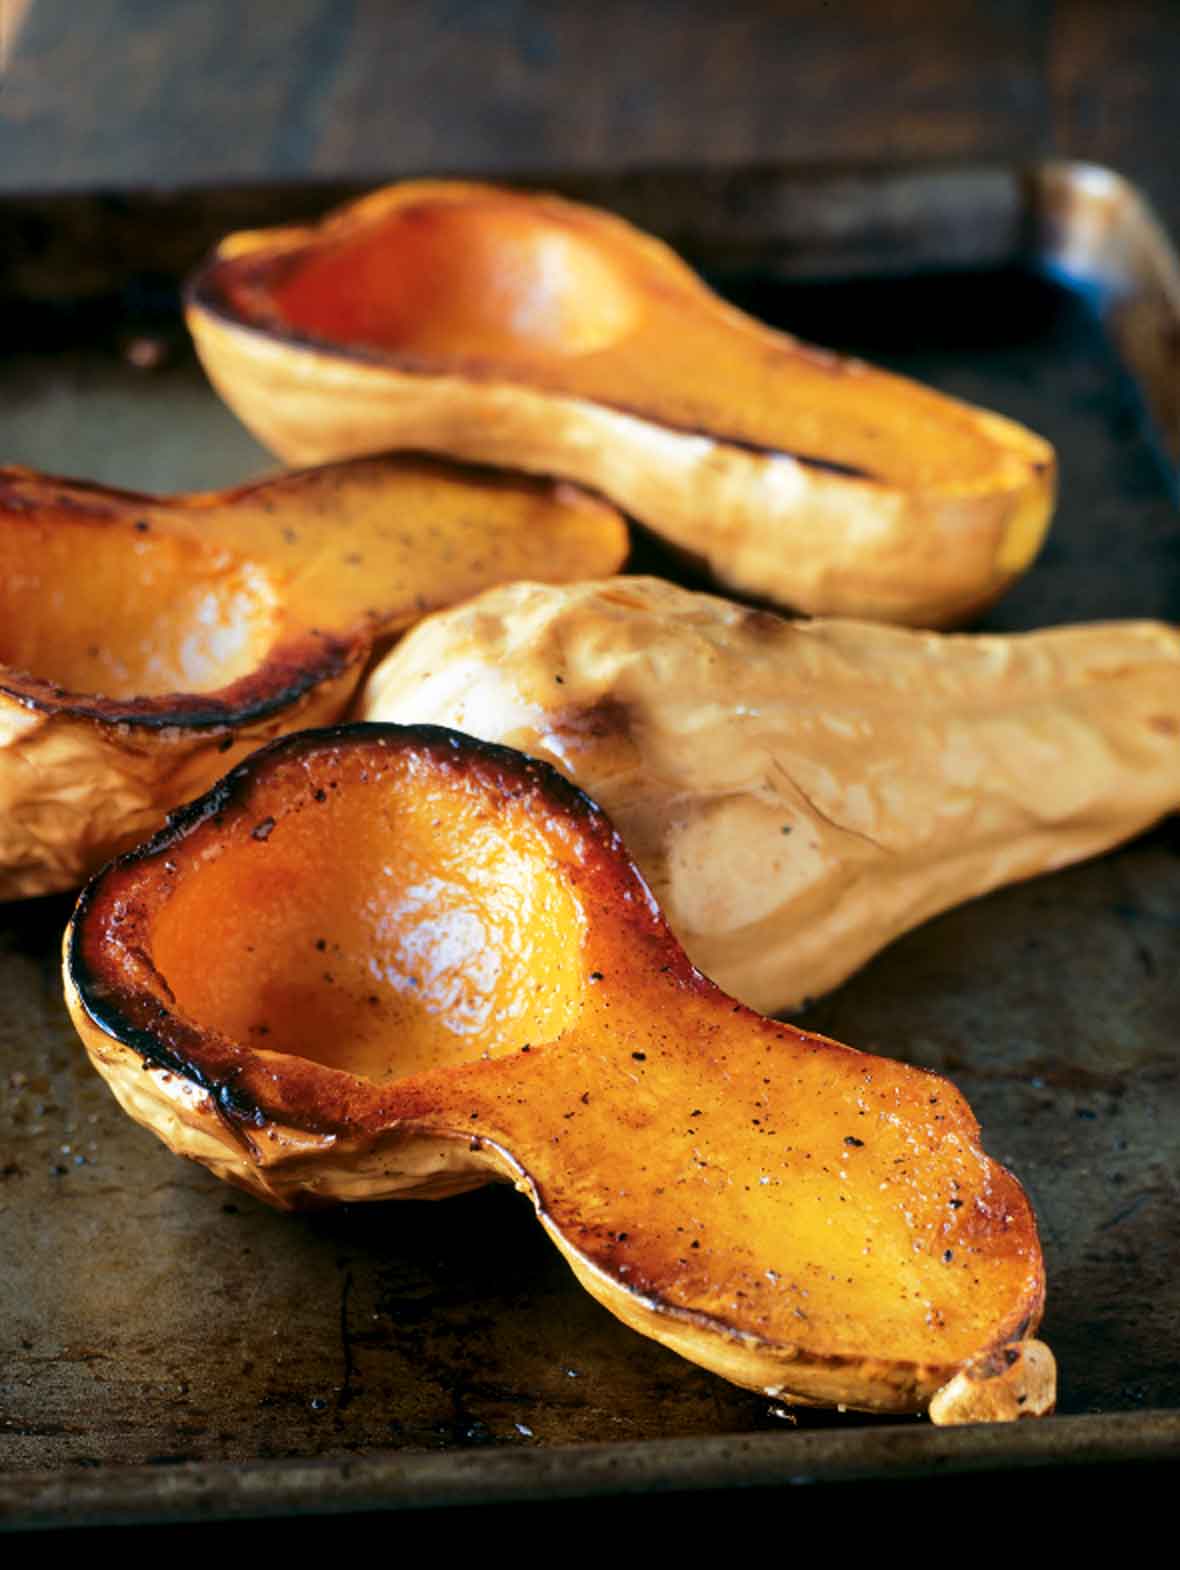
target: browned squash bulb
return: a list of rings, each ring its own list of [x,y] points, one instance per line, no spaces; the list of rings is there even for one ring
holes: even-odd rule
[[[377,640],[402,630],[422,615],[502,580],[528,575],[562,579],[616,569],[627,554],[626,526],[611,507],[564,486],[416,458],[387,457],[292,474],[219,493],[166,497],[138,495],[12,469],[0,470],[0,901],[78,885],[92,870],[157,827],[167,810],[207,788],[233,761],[279,733],[341,717]]]
[[[518,1186],[584,1286],[626,1323],[731,1380],[794,1401],[897,1411],[929,1409],[939,1422],[1042,1412],[1053,1405],[1053,1358],[1031,1335],[1043,1309],[1043,1267],[1033,1216],[1019,1184],[980,1150],[976,1120],[947,1080],[753,1015],[690,965],[604,814],[549,766],[435,727],[358,726],[289,737],[252,756],[150,843],[104,871],[83,894],[65,940],[65,982],[71,1014],[94,1062],[126,1109],[178,1151],[276,1204],[447,1195],[499,1178]]]
[[[1148,622],[1069,627],[1017,636],[950,636],[841,621],[795,623],[650,578],[562,586],[506,585],[423,623],[372,673],[359,711],[364,719],[442,723],[547,759],[599,801],[611,815],[693,961],[731,993],[766,1012],[780,1012],[834,987],[891,940],[935,914],[992,888],[1105,851],[1180,806],[1180,631]]]
[[[260,439],[288,461],[311,462],[402,445],[572,478],[591,486],[708,568],[722,585],[804,611],[927,625],[960,621],[995,599],[1032,562],[1050,520],[1056,465],[1050,445],[1016,424],[879,369],[806,346],[723,303],[668,247],[609,214],[548,196],[464,183],[413,182],[384,189],[312,226],[231,235],[189,285],[187,320],[213,384]]]

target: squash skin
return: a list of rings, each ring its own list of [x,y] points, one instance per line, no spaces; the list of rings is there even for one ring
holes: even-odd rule
[[[305,691],[291,696],[273,711],[252,719],[247,711],[204,726],[178,719],[158,727],[135,716],[108,720],[99,704],[53,702],[48,696],[28,708],[14,693],[15,681],[0,693],[0,900],[30,897],[76,887],[97,867],[155,830],[168,810],[208,788],[211,779],[278,734],[336,719],[346,707],[363,672],[365,648],[348,649]]]
[[[233,234],[189,283],[186,319],[213,385],[256,435],[287,461],[311,462],[398,445],[571,478],[600,492],[709,570],[723,587],[805,612],[931,626],[960,623],[993,602],[1033,561],[1049,523],[1055,499],[1055,457],[1048,443],[1012,422],[860,363],[810,348],[722,303],[666,246],[608,214],[551,197],[456,182],[421,181],[386,188],[328,217],[320,226]],[[377,344],[354,324],[334,338],[326,325],[285,318],[267,279],[317,254],[327,258],[403,214],[411,237],[420,217],[469,213],[475,226],[499,224],[509,250],[535,232],[538,255],[555,237],[612,274],[601,282],[592,273],[586,322],[558,296],[541,304],[570,317],[573,347],[562,347],[552,322],[540,342],[488,343],[489,324],[476,318],[464,340],[465,301],[441,300],[459,318],[455,344],[432,341],[429,298],[421,301],[426,346]],[[360,255],[353,291],[332,275],[338,298],[375,283],[372,258]],[[505,290],[493,246],[486,245],[489,295]],[[964,445],[964,468],[947,467],[940,449],[953,440]],[[531,298],[515,301],[509,287],[504,310],[529,320]],[[739,419],[716,389],[743,388]],[[398,285],[397,254],[391,250],[387,276]]]
[[[691,960],[730,993],[767,1014],[787,1011],[835,987],[896,937],[935,914],[996,887],[1095,855],[1144,830],[1180,804],[1180,632],[1148,622],[1073,627],[1015,636],[941,635],[839,621],[799,624],[653,579],[630,578],[553,588],[510,584],[423,622],[370,674],[356,712],[369,721],[442,723],[551,761],[609,811]]]
[[[396,457],[334,465],[209,494],[161,499],[11,469],[0,474],[0,901],[75,887],[113,855],[142,840],[175,805],[203,791],[232,764],[278,734],[338,719],[346,710],[376,641],[401,631],[426,611],[523,572],[577,576],[604,564],[621,565],[627,551],[626,527],[613,509],[568,487],[482,473],[425,459]]]
[[[1031,1208],[1013,1177],[983,1155],[970,1108],[945,1079],[752,1015],[691,967],[605,815],[548,766],[434,727],[356,726],[286,738],[257,753],[144,847],[106,869],[83,893],[64,940],[64,980],[71,1017],[95,1064],[127,1111],[180,1152],[280,1207],[369,1198],[438,1197],[497,1178],[520,1188],[584,1286],[624,1322],[731,1380],[794,1402],[923,1411],[939,1394],[938,1421],[956,1422],[977,1408],[978,1369],[1004,1370],[1015,1416],[1052,1410],[1052,1355],[1030,1340],[1043,1308],[1043,1267]],[[461,888],[460,915],[490,921],[510,863],[511,941],[482,948],[464,987],[392,971],[439,951],[438,923]],[[496,958],[490,1035],[471,1035],[463,1010],[487,980],[487,952]],[[330,963],[314,997],[301,983],[285,1011],[268,987]],[[366,908],[379,912],[358,955],[332,940]],[[335,1012],[341,988],[382,989],[352,1002],[351,1030]],[[393,1013],[375,1058],[370,1023],[377,1005]],[[342,846],[353,843],[352,887],[342,891]],[[550,1032],[534,1030],[533,1009],[550,1009]],[[445,893],[423,905],[420,891],[437,878]],[[266,883],[292,892],[285,904],[257,890]],[[249,959],[240,952],[240,932],[258,946]],[[409,996],[426,1000],[424,1012],[404,1012]]]

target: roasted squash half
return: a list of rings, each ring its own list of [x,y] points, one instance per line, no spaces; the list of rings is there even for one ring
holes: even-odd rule
[[[500,1177],[520,1188],[583,1285],[626,1323],[733,1381],[794,1401],[932,1413],[941,1421],[1042,1412],[1053,1403],[1053,1359],[1030,1335],[1043,1309],[1043,1267],[1033,1216],[1019,1184],[979,1149],[977,1123],[947,1080],[753,1015],[691,967],[603,812],[547,765],[439,728],[358,726],[291,736],[252,756],[152,841],[107,869],[84,891],[65,939],[65,982],[71,1014],[93,1060],[127,1111],[177,1150],[277,1205],[454,1193]]]
[[[667,246],[605,212],[552,197],[472,184],[433,181],[391,186],[333,214],[320,225],[236,234],[226,239],[189,285],[186,311],[197,349],[214,384],[250,428],[285,460],[305,463],[403,445],[575,479],[602,492],[655,532],[705,565],[722,586],[800,610],[934,626],[961,621],[995,599],[1034,560],[1055,500],[1055,459],[1049,444],[1011,421],[862,363],[807,346],[723,303]]]
[[[729,992],[768,1013],[788,1009],[835,986],[896,936],[944,909],[998,886],[1102,852],[1180,806],[1180,630],[1147,621],[1070,627],[1016,636],[949,636],[842,621],[799,623],[646,578],[564,586],[508,585],[425,621],[372,673],[359,710],[364,719],[442,723],[546,758],[608,810],[693,961]]]
[[[279,733],[341,717],[377,640],[402,630],[424,614],[502,580],[528,575],[573,578],[619,567],[627,552],[626,527],[614,509],[569,487],[418,458],[386,457],[292,474],[219,493],[169,497],[139,495],[13,469],[0,470],[0,901],[79,885],[87,874],[158,826],[167,810],[207,788],[236,759]]]

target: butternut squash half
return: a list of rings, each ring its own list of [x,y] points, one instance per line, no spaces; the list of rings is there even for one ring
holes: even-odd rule
[[[556,198],[482,185],[428,181],[394,185],[329,216],[321,225],[232,234],[193,278],[186,297],[189,326],[210,379],[251,430],[286,461],[307,462],[405,446],[570,478],[594,488],[708,569],[722,586],[805,612],[939,626],[965,619],[995,599],[1034,560],[1055,501],[1055,459],[1049,444],[1011,421],[863,363],[808,346],[724,304],[667,246],[607,213]]]
[[[279,733],[340,718],[355,691],[375,641],[405,629],[423,614],[505,579],[531,574],[559,578],[615,570],[627,555],[627,529],[614,509],[569,487],[416,458],[386,457],[291,474],[219,493],[168,497],[144,496],[13,469],[0,470],[0,901],[76,886],[98,866],[157,827],[168,810],[204,790],[238,758]]]
[[[929,1409],[940,1421],[1044,1411],[1053,1404],[1054,1368],[1048,1349],[1027,1339],[1040,1320],[1045,1282],[1034,1218],[1018,1182],[981,1152],[976,1121],[947,1080],[759,1017],[729,998],[690,965],[604,813],[547,765],[439,728],[358,726],[291,736],[254,755],[150,842],[104,871],[84,892],[65,938],[65,984],[72,1018],[95,1064],[127,1111],[177,1150],[275,1204],[447,1195],[499,1177],[520,1188],[583,1285],[626,1323],[731,1380],[794,1401],[897,1411]]]
[[[371,674],[358,711],[364,719],[442,723],[547,759],[608,810],[691,959],[727,991],[765,1012],[783,1012],[834,987],[898,935],[947,908],[997,887],[1105,851],[1180,806],[1180,630],[1148,622],[1068,627],[1016,636],[940,635],[845,621],[797,623],[652,579],[629,578],[567,586],[507,585],[424,622]]]

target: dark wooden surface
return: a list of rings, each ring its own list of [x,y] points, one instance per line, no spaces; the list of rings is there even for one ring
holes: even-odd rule
[[[1180,5],[1171,0],[785,0],[593,0],[250,0],[0,0],[0,51],[9,55],[0,86],[0,189],[15,191],[307,177],[380,177],[414,172],[535,170],[675,164],[1041,157],[1052,153],[1113,164],[1143,184],[1173,223],[1180,219]]]

